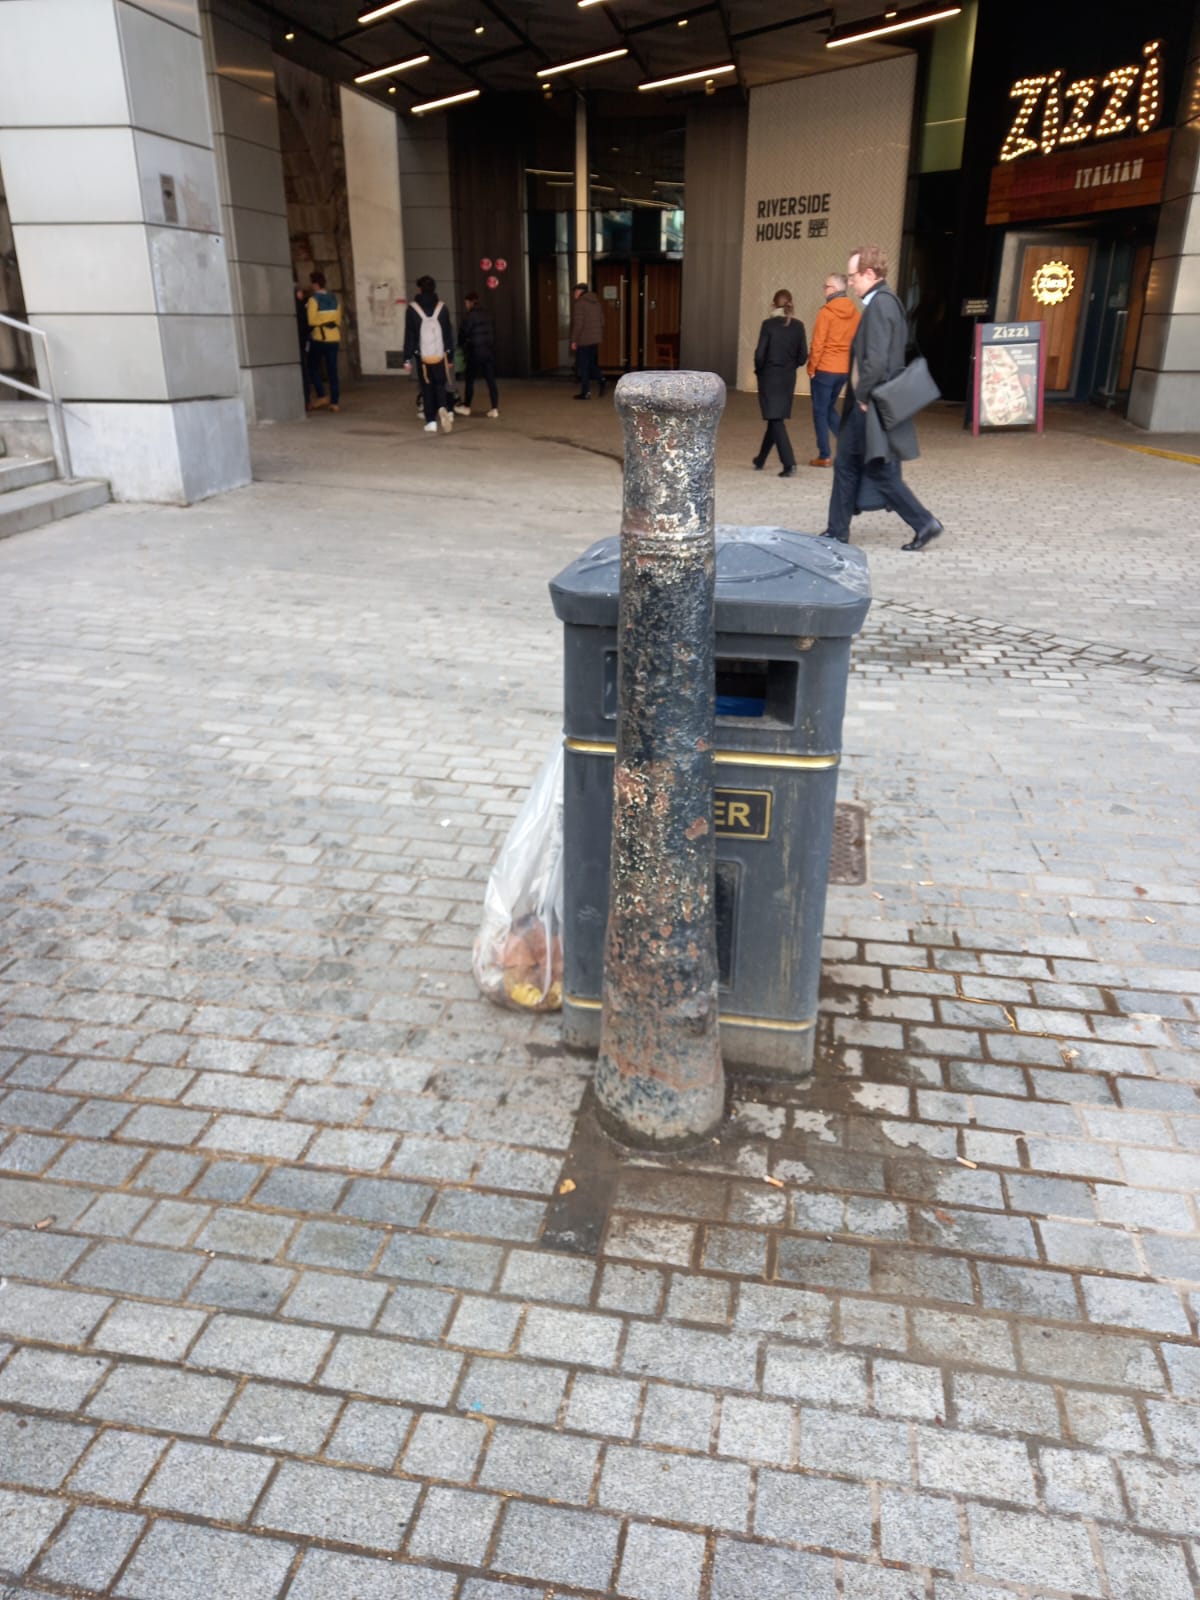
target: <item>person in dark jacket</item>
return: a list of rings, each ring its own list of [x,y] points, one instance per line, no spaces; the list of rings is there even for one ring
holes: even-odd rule
[[[875,387],[901,374],[906,364],[907,320],[903,306],[886,282],[889,260],[880,246],[862,246],[849,257],[847,275],[850,289],[862,300],[864,312],[850,349],[850,366],[826,529],[821,536],[848,543],[850,523],[864,488],[874,491],[873,500],[898,514],[913,532],[913,539],[900,547],[906,551],[920,551],[943,533],[943,526],[920,502],[903,481],[900,463],[920,456],[913,419],[887,430],[870,399]]]
[[[454,411],[457,416],[470,416],[475,383],[478,378],[487,383],[490,401],[489,418],[494,419],[499,417],[495,354],[495,329],[492,316],[481,307],[479,293],[471,292],[464,297],[465,312],[459,331],[459,345],[465,356],[465,383],[464,404],[455,404]]]
[[[573,397],[578,400],[590,399],[590,384],[593,378],[597,381],[602,398],[608,382],[600,368],[598,352],[605,332],[605,320],[604,311],[598,297],[585,282],[575,285],[569,337],[572,351],[576,352],[580,391]]]
[[[767,425],[759,453],[753,460],[754,469],[762,471],[772,446],[777,449],[781,463],[780,477],[792,477],[796,469],[795,457],[785,424],[791,413],[798,369],[806,362],[807,340],[803,323],[795,318],[791,291],[780,289],[773,297],[771,315],[763,321],[754,359],[761,414]]]
[[[411,371],[414,358],[419,360],[426,432],[452,432],[453,415],[448,405],[450,358],[454,345],[452,324],[448,310],[438,297],[436,281],[426,274],[417,280],[418,293],[407,307],[403,359],[405,372]]]

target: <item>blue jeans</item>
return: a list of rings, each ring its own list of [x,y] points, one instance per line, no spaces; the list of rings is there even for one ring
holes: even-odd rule
[[[837,408],[837,400],[847,377],[846,373],[818,372],[811,377],[811,400],[818,456],[826,460],[831,457],[830,436],[838,437],[840,417]]]
[[[318,397],[323,397],[325,392],[323,377],[329,386],[331,403],[336,406],[340,400],[340,392],[338,366],[339,343],[313,340],[311,344],[311,376]]]

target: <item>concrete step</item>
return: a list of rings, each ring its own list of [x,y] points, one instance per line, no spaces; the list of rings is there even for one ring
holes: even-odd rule
[[[9,492],[0,499],[0,539],[27,531],[43,524],[103,505],[111,499],[109,485],[106,481],[81,479],[37,484]]]
[[[51,481],[56,477],[56,466],[52,457],[17,457],[0,457],[0,494]]]
[[[53,438],[47,413],[47,405],[43,402],[1,398],[6,391],[0,386],[0,440],[4,448],[0,450],[0,456],[16,457],[43,456],[53,453]]]

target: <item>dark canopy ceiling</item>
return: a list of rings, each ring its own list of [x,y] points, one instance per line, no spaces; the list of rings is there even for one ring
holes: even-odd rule
[[[738,92],[758,85],[881,59],[898,51],[887,40],[826,51],[825,38],[830,27],[882,12],[882,0],[836,0],[836,5],[803,0],[701,0],[689,7],[680,0],[612,0],[581,7],[573,0],[416,0],[364,26],[357,19],[386,0],[273,0],[270,11],[276,50],[339,81],[350,82],[363,73],[427,52],[429,63],[359,87],[401,111],[410,105],[475,88],[487,93],[540,92],[537,69],[624,47],[627,56],[551,80],[556,89],[570,87],[621,99],[646,81],[733,62],[738,70],[716,82]],[[661,95],[677,98],[703,92],[702,82],[640,96],[642,104]]]

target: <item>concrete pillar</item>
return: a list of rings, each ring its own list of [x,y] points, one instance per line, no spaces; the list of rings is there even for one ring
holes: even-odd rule
[[[579,283],[591,284],[590,180],[588,161],[588,127],[586,102],[582,94],[577,94],[575,113],[574,190],[574,218],[575,248],[573,285]]]
[[[1149,431],[1194,431],[1200,419],[1200,4],[1195,8],[1180,110],[1169,153],[1168,166],[1127,413],[1130,420]]]
[[[303,415],[304,403],[293,297],[293,276],[269,21],[261,11],[233,0],[200,0],[218,181],[231,282],[242,399],[250,422],[289,420]]]
[[[350,228],[355,280],[355,304],[361,371],[365,374],[399,373],[405,330],[405,303],[408,298],[400,194],[399,158],[395,112],[363,95],[343,87],[340,94]]]
[[[116,497],[186,503],[249,481],[250,471],[196,0],[7,0],[0,23],[0,148],[28,319],[46,331],[59,392],[67,402],[67,426],[75,472],[109,479]]]

